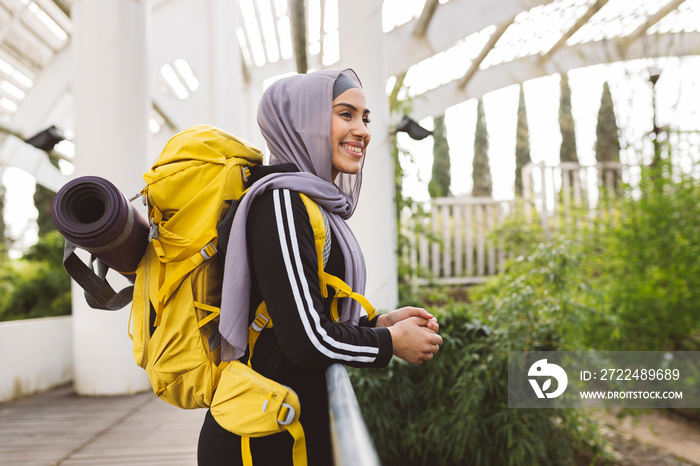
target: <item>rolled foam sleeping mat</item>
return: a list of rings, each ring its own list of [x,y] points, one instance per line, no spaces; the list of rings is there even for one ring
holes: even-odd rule
[[[148,240],[149,224],[129,202],[121,191],[111,182],[103,178],[95,176],[83,176],[70,181],[59,190],[54,199],[52,213],[54,224],[66,240],[87,251],[111,268],[126,276],[134,272],[145,252]]]

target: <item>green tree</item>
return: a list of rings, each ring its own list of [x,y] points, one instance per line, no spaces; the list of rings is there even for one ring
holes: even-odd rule
[[[617,125],[612,98],[609,86],[605,81],[603,88],[598,116],[596,131],[595,156],[598,163],[615,162],[620,162],[620,145]],[[613,180],[613,186],[618,187],[620,180],[620,171],[617,169],[611,169]]]
[[[432,198],[450,196],[450,159],[449,146],[446,137],[445,117],[442,115],[434,119],[433,144],[433,159],[432,176],[428,187],[429,193]]]
[[[51,213],[53,200],[55,196],[55,192],[37,183],[34,198],[34,204],[38,212],[37,222],[38,228],[38,234],[40,238],[46,235],[47,233],[56,229],[52,219]]]
[[[560,149],[560,162],[579,162],[576,149],[575,125],[571,109],[571,91],[568,80],[568,75],[564,72],[561,76],[560,89],[561,91],[560,96],[559,119],[560,129],[562,137],[562,141]]]
[[[479,196],[491,196],[492,192],[492,179],[489,164],[488,149],[489,143],[483,101],[479,99],[477,107],[477,116],[474,147],[473,172],[472,171],[473,185],[472,195],[476,197]]]
[[[560,83],[560,93],[559,122],[562,139],[560,150],[560,162],[579,162],[576,149],[576,144],[575,125],[571,109],[571,90],[569,84],[567,73],[562,73]],[[562,176],[568,175],[569,180],[569,186],[573,186],[574,177],[576,176],[576,172],[569,171],[562,172]]]
[[[36,185],[34,197],[34,204],[38,212],[37,222],[38,228],[38,236],[41,238],[49,232],[55,230],[55,226],[52,219],[51,213],[53,200],[55,196],[55,192],[37,183]],[[58,168],[58,159],[49,155],[49,159],[54,166]]]
[[[44,235],[39,242],[30,248],[23,258],[10,260],[0,265],[0,321],[44,317],[71,314],[71,299],[70,278],[62,267],[63,238],[59,232],[55,230]]]
[[[523,195],[523,191],[522,170],[524,166],[531,162],[529,140],[529,134],[526,109],[525,104],[523,87],[521,85],[520,89],[518,110],[517,117],[516,142],[515,157],[516,155],[515,180],[515,193],[518,197]]]

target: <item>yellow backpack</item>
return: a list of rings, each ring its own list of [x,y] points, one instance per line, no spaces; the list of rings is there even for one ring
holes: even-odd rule
[[[146,199],[151,227],[149,244],[136,272],[133,297],[130,332],[136,362],[147,371],[155,394],[169,403],[182,408],[210,407],[223,426],[244,438],[244,460],[252,465],[247,439],[288,430],[295,440],[294,455],[295,465],[306,464],[305,438],[299,421],[300,407],[296,394],[288,388],[262,376],[238,361],[221,363],[221,339],[218,329],[223,269],[223,262],[217,253],[220,226],[234,215],[236,202],[245,191],[244,168],[263,163],[260,149],[215,127],[196,125],[174,136],[166,145],[158,161],[144,176],[147,185],[142,192]]]
[[[262,163],[262,154],[259,149],[214,127],[198,125],[177,134],[167,143],[157,162],[144,176],[147,185],[142,192],[147,202],[150,225],[149,244],[136,272],[133,297],[131,333],[135,361],[148,372],[155,394],[169,403],[182,408],[209,407],[223,368],[220,363],[220,338],[218,324],[221,290],[222,262],[217,255],[218,227],[231,205],[244,193],[245,185],[241,173],[242,168]]]
[[[241,436],[244,464],[252,464],[248,438],[263,436],[287,430],[294,438],[294,465],[306,464],[305,436],[299,418],[301,407],[296,394],[290,389],[257,373],[250,366],[237,361],[221,362],[221,337],[218,330],[222,285],[224,248],[228,240],[226,232],[241,197],[245,192],[249,169],[262,163],[263,157],[260,149],[213,126],[196,125],[174,136],[166,145],[158,160],[144,176],[147,185],[142,192],[147,204],[150,223],[149,244],[136,272],[131,313],[130,333],[136,362],[147,371],[155,394],[170,404],[186,409],[209,407],[217,422],[228,430]],[[314,201],[302,195],[314,233],[322,292],[326,294],[328,285],[335,289],[333,316],[337,318],[337,298],[348,297],[358,300],[373,318],[374,310],[364,297],[354,292],[342,280],[324,272],[323,249],[328,236],[322,211]],[[249,355],[262,329],[273,327],[263,302],[249,330]]]

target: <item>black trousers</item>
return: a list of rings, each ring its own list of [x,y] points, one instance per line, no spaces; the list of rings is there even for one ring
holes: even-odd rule
[[[199,466],[242,466],[241,445],[241,437],[226,430],[217,423],[209,410],[205,418],[200,434],[197,454]],[[269,436],[249,439],[254,466],[293,466],[292,455],[293,438],[285,432]]]

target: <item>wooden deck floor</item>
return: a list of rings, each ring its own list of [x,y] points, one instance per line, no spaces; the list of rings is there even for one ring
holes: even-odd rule
[[[151,392],[128,396],[100,397],[81,397],[74,394],[71,386],[65,386],[41,394],[6,403],[0,403],[0,466],[17,465],[154,465],[195,466],[198,436],[205,410],[183,410],[173,407],[158,399]]]

